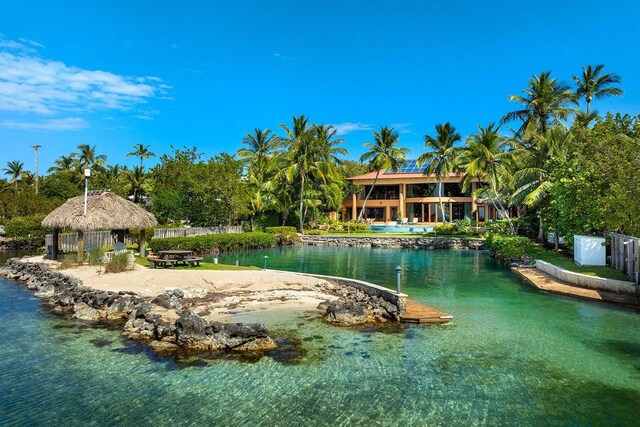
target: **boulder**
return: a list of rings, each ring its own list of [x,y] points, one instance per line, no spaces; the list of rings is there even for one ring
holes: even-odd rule
[[[324,319],[329,322],[346,325],[353,325],[366,323],[370,320],[364,307],[352,300],[348,300],[340,298],[328,304]]]

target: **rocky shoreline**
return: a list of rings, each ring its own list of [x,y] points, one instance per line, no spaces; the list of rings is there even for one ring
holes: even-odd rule
[[[378,237],[350,235],[340,236],[305,235],[301,237],[301,244],[315,246],[341,246],[364,247],[392,248],[413,249],[463,249],[480,250],[484,248],[484,240],[479,238],[471,238],[451,236],[415,237],[411,236],[403,237],[386,237],[382,236]]]
[[[179,289],[170,290],[153,298],[143,298],[134,292],[126,291],[117,292],[93,289],[83,285],[81,280],[43,263],[29,262],[13,257],[0,270],[0,276],[22,282],[57,313],[67,313],[80,320],[107,320],[123,322],[123,335],[131,339],[145,343],[159,351],[167,352],[183,350],[206,351],[262,351],[274,349],[277,343],[269,334],[268,328],[263,323],[226,323],[207,320],[194,311],[194,299],[186,299],[183,291]],[[357,288],[337,284],[327,283],[322,290],[329,297],[317,307],[325,311],[323,317],[327,322],[339,325],[355,325],[398,321],[403,309],[375,294],[370,295]]]

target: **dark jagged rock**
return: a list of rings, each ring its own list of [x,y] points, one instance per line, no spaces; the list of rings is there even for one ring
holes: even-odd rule
[[[161,295],[158,296],[150,302],[168,309],[181,309],[181,301],[184,297],[184,292],[178,288],[173,290],[167,291]]]
[[[365,307],[356,301],[341,298],[329,303],[327,307],[324,319],[332,323],[336,323],[346,325],[351,325],[367,323],[370,320]]]

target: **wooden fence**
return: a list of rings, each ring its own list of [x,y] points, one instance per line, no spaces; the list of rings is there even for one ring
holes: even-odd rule
[[[184,237],[213,234],[234,233],[242,233],[243,231],[242,226],[218,226],[214,227],[199,227],[177,228],[158,228],[154,229],[154,234],[153,238],[161,238]]]
[[[610,266],[626,274],[632,282],[640,285],[640,238],[625,235],[616,233],[609,232],[605,235],[611,238],[611,251]]]
[[[111,246],[115,243],[112,232],[108,230],[104,231],[100,231],[84,232],[84,240],[85,248]],[[64,233],[58,235],[59,249],[60,252],[77,252],[78,242],[78,233]],[[45,237],[45,245],[48,247],[53,244],[53,235],[48,233]],[[130,238],[125,236],[125,244],[128,245],[134,243]]]

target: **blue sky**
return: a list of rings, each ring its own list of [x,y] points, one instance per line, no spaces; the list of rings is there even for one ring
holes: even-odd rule
[[[20,160],[33,171],[33,144],[40,144],[41,174],[58,156],[72,152],[79,143],[95,144],[111,163],[135,164],[135,159],[124,157],[135,143],[149,144],[156,153],[168,152],[171,146],[197,146],[206,156],[239,150],[244,133],[256,127],[277,130],[280,123],[290,124],[292,115],[306,114],[315,123],[334,124],[341,132],[352,160],[364,153],[361,145],[379,125],[394,125],[414,158],[421,154],[423,134],[433,134],[434,124],[449,121],[466,137],[477,127],[499,120],[505,112],[516,109],[506,98],[523,90],[532,74],[548,70],[567,82],[587,64],[605,64],[605,69],[622,75],[625,97],[593,102],[596,110],[638,114],[640,110],[640,86],[637,19],[640,7],[632,2],[583,2],[373,1],[280,1],[186,2],[164,1],[42,2],[3,2],[0,20],[0,167],[10,160]]]

